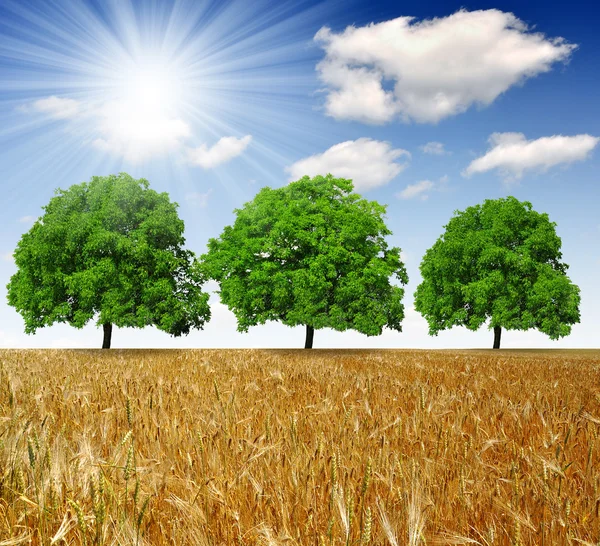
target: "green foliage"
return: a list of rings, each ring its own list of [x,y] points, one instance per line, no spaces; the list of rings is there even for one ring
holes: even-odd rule
[[[529,202],[521,202],[512,196],[502,199],[490,200],[457,213],[445,227],[446,231],[426,253],[420,267],[423,279],[415,294],[415,308],[429,321],[429,334],[434,335],[443,330],[459,324],[475,331],[489,318],[491,328],[498,326],[510,330],[524,330],[535,328],[554,339],[570,334],[572,324],[579,322],[579,289],[566,275],[567,265],[561,262],[561,241],[555,231],[556,224],[550,221],[548,215],[537,213]]]
[[[209,251],[202,259],[207,275],[219,282],[221,300],[237,317],[239,331],[247,331],[249,327],[269,321],[279,321],[288,326],[305,325],[318,329],[327,327],[339,330],[353,329],[368,335],[380,335],[384,326],[400,332],[404,311],[402,300],[404,288],[391,285],[389,279],[394,274],[403,285],[409,281],[398,248],[388,248],[385,238],[390,232],[384,222],[385,207],[373,201],[368,201],[353,192],[352,181],[329,176],[306,177],[279,189],[263,188],[252,201],[235,211],[237,215],[234,225],[226,227],[220,237],[209,241]]]
[[[66,190],[59,190],[44,209],[45,213],[21,239],[14,254],[18,270],[8,284],[8,302],[24,317],[26,333],[33,333],[39,328],[61,322],[80,328],[97,315],[97,324],[113,324],[119,327],[142,327],[153,324],[162,330],[176,336],[189,333],[191,328],[201,328],[209,317],[208,295],[201,292],[202,279],[199,266],[192,252],[182,249],[184,224],[177,214],[177,204],[170,202],[167,194],[152,191],[145,179],[135,180],[125,173],[103,177],[93,177],[90,182],[74,185]]]

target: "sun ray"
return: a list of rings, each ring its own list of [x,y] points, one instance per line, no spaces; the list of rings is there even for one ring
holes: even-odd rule
[[[43,5],[36,12],[24,4],[9,0],[3,7],[11,14],[11,31],[1,33],[0,50],[3,57],[12,61],[0,83],[0,94],[14,94],[11,107],[30,113],[40,108],[40,100],[54,99],[56,108],[62,99],[64,107],[70,103],[77,115],[46,108],[44,116],[35,119],[24,116],[10,127],[11,134],[28,131],[32,122],[56,130],[56,119],[61,118],[66,126],[63,141],[70,142],[68,135],[75,134],[94,153],[123,155],[127,162],[139,163],[161,156],[167,161],[180,158],[184,149],[225,136],[250,134],[265,128],[284,135],[292,124],[305,131],[304,139],[310,138],[305,114],[313,108],[311,95],[315,87],[314,66],[315,48],[310,45],[312,36],[305,28],[317,28],[331,9],[326,3],[284,1],[275,5],[265,0],[249,3],[240,0],[225,2],[177,0],[170,3],[135,3],[124,1],[93,5],[76,2]],[[268,163],[284,163],[286,154],[263,145],[254,148],[259,153],[269,155]],[[281,143],[285,140],[276,134],[270,140]]]

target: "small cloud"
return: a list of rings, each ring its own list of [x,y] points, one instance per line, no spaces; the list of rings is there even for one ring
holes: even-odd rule
[[[196,148],[188,150],[188,157],[191,163],[202,167],[205,169],[210,169],[227,162],[238,156],[244,152],[252,140],[252,135],[247,135],[239,139],[233,136],[221,138],[216,144],[209,148],[204,143]]]
[[[498,170],[507,182],[520,179],[525,171],[545,171],[551,167],[561,164],[565,164],[586,159],[599,142],[600,138],[584,134],[573,136],[556,135],[528,141],[523,133],[506,133],[493,133],[489,138],[490,148],[484,155],[472,161],[463,172],[463,176],[468,176],[493,170]]]
[[[423,180],[416,183],[408,185],[405,189],[397,193],[396,197],[407,200],[410,199],[419,198],[424,201],[428,199],[430,191],[442,191],[449,179],[448,175],[443,175],[437,183],[427,180]]]
[[[199,192],[194,192],[186,194],[185,199],[191,205],[200,208],[204,208],[207,206],[209,197],[213,191],[210,187],[207,192],[203,193]]]
[[[361,138],[354,141],[348,141],[337,144],[322,153],[313,155],[298,161],[285,169],[290,175],[290,181],[298,179],[306,175],[310,176],[323,175],[330,173],[336,177],[350,179],[352,180],[357,191],[364,191],[385,185],[405,169],[408,163],[398,163],[400,158],[410,159],[411,155],[408,151],[401,149],[393,149],[390,143],[366,138]]]
[[[433,141],[419,147],[423,153],[431,155],[449,155],[451,152],[446,151],[443,143]]]
[[[11,263],[14,263],[14,256],[12,252],[10,252],[2,255],[2,257],[3,261]]]
[[[434,182],[427,180],[423,180],[414,184],[410,184],[403,190],[396,195],[402,199],[410,199],[418,197],[425,201],[428,197],[428,193],[434,186]]]
[[[25,223],[30,224],[34,223],[36,219],[34,216],[27,215],[27,216],[20,217],[18,221],[21,223]]]
[[[46,114],[55,119],[71,119],[76,117],[82,112],[82,104],[77,100],[66,98],[62,98],[55,96],[51,96],[46,98],[40,99],[34,102],[30,106],[26,105],[19,110],[24,111],[29,111],[31,110]]]

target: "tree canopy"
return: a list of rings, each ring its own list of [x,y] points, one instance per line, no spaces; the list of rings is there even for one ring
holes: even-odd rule
[[[210,316],[207,294],[201,292],[202,278],[200,269],[192,252],[182,248],[184,223],[177,215],[177,203],[171,203],[167,194],[151,190],[147,181],[122,174],[102,177],[93,177],[90,182],[74,185],[66,190],[57,190],[56,194],[44,208],[45,212],[19,242],[13,257],[18,269],[8,284],[8,302],[24,317],[26,333],[34,333],[37,329],[58,322],[80,328],[95,317],[104,330],[104,348],[110,347],[112,324],[121,327],[141,327],[152,325],[175,336],[189,333],[191,328],[201,329]]]
[[[428,321],[430,335],[436,335],[439,331],[459,325],[474,331],[488,320],[495,333],[494,348],[499,348],[501,329],[514,330],[536,329],[555,339],[570,334],[572,324],[579,322],[579,288],[571,282],[566,273],[568,266],[561,262],[561,240],[555,232],[556,223],[550,221],[547,214],[541,214],[533,210],[531,203],[518,201],[515,197],[487,200],[481,205],[472,206],[461,212],[457,211],[445,228],[445,232],[425,254],[420,267],[423,280],[415,292],[415,307]]]
[[[238,331],[247,331],[249,327],[271,321],[279,321],[288,326],[306,325],[306,348],[311,348],[314,330],[328,327],[339,331],[353,329],[370,336],[381,334],[383,327],[401,331],[401,322],[404,317],[403,288],[390,284],[390,277],[395,276],[403,285],[409,281],[398,248],[388,248],[385,237],[391,234],[383,219],[386,208],[374,201],[368,201],[353,192],[352,181],[327,175],[310,178],[306,176],[279,189],[263,188],[252,201],[237,210],[234,225],[225,227],[219,238],[210,239],[207,253],[201,257],[206,274],[220,283],[220,299],[237,316]]]

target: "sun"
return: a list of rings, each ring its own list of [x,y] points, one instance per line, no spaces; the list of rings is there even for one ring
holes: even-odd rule
[[[132,161],[140,161],[157,153],[177,149],[182,141],[191,136],[190,126],[185,121],[185,105],[189,100],[190,89],[185,74],[177,60],[170,60],[162,56],[149,53],[136,58],[128,57],[117,64],[111,77],[107,79],[106,94],[99,108],[100,130],[104,137],[96,140],[96,145],[107,150],[117,150]]]
[[[138,111],[140,115],[149,118],[153,116],[162,114],[169,115],[178,115],[185,90],[185,80],[182,76],[175,61],[171,62],[151,56],[149,58],[132,62],[121,68],[118,75],[116,89],[117,100],[132,109]]]

